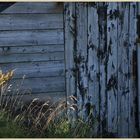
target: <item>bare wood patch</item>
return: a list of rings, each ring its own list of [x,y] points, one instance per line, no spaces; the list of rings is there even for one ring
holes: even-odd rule
[[[129,64],[129,19],[129,3],[118,3],[120,15],[118,23],[118,46],[119,44],[118,53],[118,116],[118,136],[124,137],[128,137],[129,131],[129,91],[129,72],[128,68]]]
[[[97,123],[95,128],[93,129],[95,130],[94,134],[95,136],[98,135],[99,131],[99,60],[98,56],[99,42],[99,33],[98,20],[99,16],[97,12],[97,2],[95,5],[91,5],[91,3],[89,3],[88,6],[88,49],[87,47],[88,51],[88,63],[87,61],[88,69],[88,93],[90,105],[90,111],[89,111],[92,115],[93,118],[94,116],[97,120]]]
[[[107,68],[107,103],[108,117],[107,115],[108,120],[107,125],[108,123],[108,132],[113,133],[115,136],[117,133],[117,122],[118,118],[117,111],[117,103],[118,89],[117,64],[117,57],[118,41],[117,34],[118,18],[118,13],[117,4],[115,3],[110,3],[108,4],[107,13],[108,17],[107,18],[107,55],[108,59]]]

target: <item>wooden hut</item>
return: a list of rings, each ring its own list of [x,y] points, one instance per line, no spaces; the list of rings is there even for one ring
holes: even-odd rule
[[[39,97],[46,98],[50,97],[56,99],[73,95],[77,97],[78,110],[77,114],[85,118],[91,113],[98,118],[97,134],[101,134],[108,132],[118,137],[138,137],[140,129],[140,72],[140,48],[140,4],[135,2],[127,3],[115,3],[111,2],[97,3],[78,3],[6,3],[1,3],[0,24],[0,67],[5,71],[11,69],[16,69],[16,73],[13,82],[17,83],[21,80],[23,75],[26,75],[22,89],[26,88],[31,90],[34,97]]]

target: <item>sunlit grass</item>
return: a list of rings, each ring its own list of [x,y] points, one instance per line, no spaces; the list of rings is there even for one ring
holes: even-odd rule
[[[35,138],[41,137],[52,138],[76,138],[89,137],[93,137],[92,131],[93,129],[93,121],[91,125],[79,118],[80,119],[69,119],[68,115],[69,113],[67,112],[71,112],[71,115],[76,113],[77,106],[75,102],[78,100],[73,96],[68,97],[67,99],[65,98],[53,103],[49,101],[42,101],[38,98],[36,98],[31,101],[27,102],[22,102],[22,98],[24,95],[20,93],[20,89],[17,88],[13,94],[12,85],[9,84],[11,79],[12,78],[14,73],[13,71],[10,71],[5,74],[4,75],[1,71],[0,75],[0,86],[1,90],[0,103],[0,137],[13,138],[22,138],[26,137]]]

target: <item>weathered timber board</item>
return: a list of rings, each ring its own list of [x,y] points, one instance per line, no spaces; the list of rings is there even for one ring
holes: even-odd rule
[[[129,47],[129,43],[127,43],[129,40],[129,29],[128,24],[129,26],[129,19],[128,21],[129,15],[129,3],[120,3],[118,4],[120,15],[121,15],[119,19],[118,28],[118,45],[122,47],[119,47],[118,50],[118,96],[119,94],[118,99],[118,135],[122,137],[128,137],[129,125],[128,123],[129,119],[129,82],[129,72],[128,68],[129,62],[129,56],[128,51]],[[121,18],[122,15],[123,18]]]
[[[117,134],[117,123],[118,119],[117,112],[117,103],[118,89],[117,84],[118,80],[117,73],[118,72],[117,70],[118,60],[117,62],[118,42],[117,30],[118,22],[118,17],[112,16],[118,9],[116,8],[118,8],[116,3],[108,3],[107,14],[108,15],[107,20],[107,60],[108,58],[107,67],[107,102],[107,111],[108,109],[107,116],[107,121],[108,131],[113,133]]]
[[[77,32],[76,36],[77,40],[76,44],[77,46],[76,61],[78,69],[77,70],[77,97],[78,103],[79,115],[84,119],[86,119],[87,110],[85,105],[88,101],[88,97],[87,90],[88,92],[87,69],[87,64],[86,66],[87,58],[87,4],[85,3],[76,3],[76,16],[77,22],[76,26]]]
[[[138,109],[137,111],[137,60],[136,45],[136,41],[137,35],[136,37],[137,31],[137,24],[136,26],[137,20],[137,3],[133,2],[131,2],[129,8],[129,40],[129,76],[130,74],[129,81],[129,113],[129,137],[139,136],[138,135],[138,129],[137,131],[138,126],[137,122],[139,118],[138,119],[137,113]]]
[[[51,77],[64,76],[64,67],[59,67],[59,66],[56,68],[57,67],[53,68],[44,67],[40,67],[37,69],[32,69],[34,68],[30,69],[29,68],[25,69],[16,69],[15,72],[16,73],[14,77],[15,78],[21,78],[25,76],[27,78],[42,77]]]
[[[107,57],[107,4],[105,3],[99,3],[98,8],[99,20],[98,24],[99,28],[99,47],[98,51],[99,63],[99,75],[100,79],[99,90],[100,109],[100,132],[104,134],[107,128],[107,97],[107,93],[106,88],[107,84],[106,80],[107,82],[107,60],[108,62]]]
[[[3,54],[27,54],[42,53],[47,53],[60,52],[64,52],[64,45],[44,45],[40,46],[39,44],[38,46],[32,45],[34,46],[30,45],[32,46],[4,46],[6,47],[1,46],[0,48],[0,52],[1,56]]]
[[[58,92],[56,91],[62,92],[60,91],[64,92],[65,90],[65,78],[61,76],[62,77],[43,77],[31,78],[27,79],[29,78],[21,79],[15,79],[11,80],[10,84],[12,85],[12,89],[14,89],[11,91],[14,91],[18,89],[24,91],[26,91],[28,93],[29,90],[30,92],[36,94],[34,93],[47,92],[45,93],[50,92]]]
[[[40,13],[52,13],[50,14],[58,13],[62,13],[63,11],[63,4],[61,3],[42,2],[41,3],[37,2],[18,2],[20,3],[16,3],[12,5],[8,8],[3,11],[2,13],[10,14],[14,14],[21,13],[21,14],[28,13],[35,13],[33,14]],[[4,4],[3,5],[4,7]]]
[[[7,63],[1,64],[0,63],[0,67],[2,65],[4,72],[7,68],[7,72],[9,68],[13,69],[17,69],[15,68],[19,69],[23,69],[30,68],[28,69],[34,68],[35,69],[39,67],[44,67],[42,66],[49,68],[55,67],[56,65],[61,67],[62,66],[63,68],[64,64],[64,60],[59,60],[55,61],[48,61],[34,62],[21,62],[17,63],[19,62],[15,63],[9,63],[5,64]]]
[[[27,62],[42,61],[48,61],[63,60],[64,58],[64,53],[62,52],[55,52],[53,53],[44,53],[40,54],[42,53],[38,54],[4,54],[0,56],[0,63],[4,63],[15,62]]]
[[[64,44],[63,39],[63,31],[62,29],[52,30],[41,30],[35,29],[37,30],[30,30],[14,31],[1,31],[0,34],[0,46],[18,46],[23,45],[21,46],[28,45],[39,45],[56,44]]]
[[[75,29],[75,3],[70,3],[72,4],[66,3],[65,4],[65,10],[64,8],[65,16],[65,62],[66,76],[66,80],[68,81],[66,81],[67,96],[71,95],[75,95],[76,97],[76,92],[75,77],[76,67],[74,62],[76,50],[75,40],[74,38],[76,34]]]
[[[99,44],[99,34],[98,17],[99,19],[98,14],[97,8],[98,4],[97,3],[92,5],[91,6],[89,2],[88,7],[88,45],[87,50],[88,56],[88,79],[88,92],[90,100],[91,107],[91,111],[93,111],[93,117],[98,118],[99,118],[99,60],[98,56]],[[93,130],[95,130],[94,134],[96,137],[99,131],[99,121],[97,118],[97,123]]]
[[[44,102],[42,101],[49,103],[47,102],[51,103],[55,103],[59,101],[65,100],[65,92],[41,92],[37,94],[38,93],[33,94],[35,93],[29,94],[31,93],[25,93],[24,91],[21,93],[19,95],[17,91],[17,94],[13,95],[12,96],[15,101],[16,99],[18,104],[19,103],[22,101],[26,103],[27,103],[35,99],[37,99],[42,102]],[[6,95],[8,96],[3,96],[3,100],[7,98],[7,100],[11,98],[11,96],[10,96]]]
[[[63,76],[65,75],[64,68],[64,61],[61,62],[57,61],[49,61],[45,62],[34,62],[16,63],[0,64],[0,68],[1,67],[3,72],[7,72],[9,70],[15,70],[14,78],[21,78],[25,75],[26,78],[39,77],[48,77]],[[56,67],[57,64],[57,69]]]
[[[18,30],[35,29],[52,29],[63,28],[63,24],[62,19],[63,21],[63,15],[61,14],[0,14],[0,30]]]

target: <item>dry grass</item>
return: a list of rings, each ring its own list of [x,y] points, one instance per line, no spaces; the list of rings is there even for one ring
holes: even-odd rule
[[[77,110],[77,106],[76,103],[77,101],[75,97],[73,96],[68,97],[67,99],[65,98],[53,103],[50,101],[45,101],[47,102],[42,101],[37,98],[36,98],[31,101],[24,103],[23,103],[22,99],[24,95],[25,91],[21,92],[20,88],[23,83],[24,79],[24,77],[20,84],[18,88],[13,92],[12,87],[13,86],[9,84],[12,77],[14,73],[15,72],[11,71],[5,74],[1,73],[0,74],[0,86],[1,90],[0,101],[0,113],[5,113],[6,111],[7,117],[8,119],[12,119],[14,123],[28,131],[29,136],[33,137],[91,137],[94,135],[91,135],[92,127],[87,123],[86,123],[80,119],[76,120],[73,119],[73,117],[70,119],[69,115],[74,116]]]

